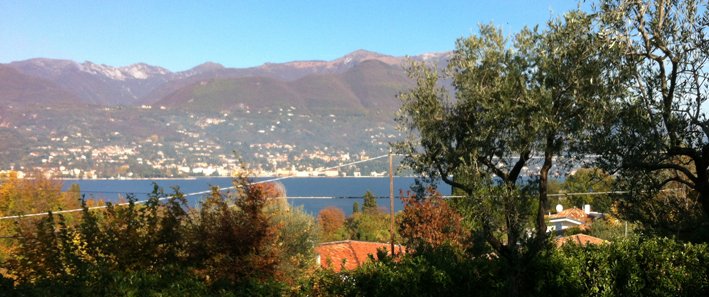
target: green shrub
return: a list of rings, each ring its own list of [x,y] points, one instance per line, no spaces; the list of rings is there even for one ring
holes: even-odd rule
[[[315,275],[310,282],[302,287],[305,292],[301,295],[314,296],[465,296],[477,295],[488,296],[495,292],[499,284],[494,278],[498,273],[494,262],[487,259],[472,260],[464,258],[457,249],[445,246],[430,251],[425,254],[403,256],[395,259],[385,257],[368,263],[356,270],[337,273],[328,270],[324,270]]]
[[[709,268],[705,265],[709,259],[709,249],[706,244],[682,243],[669,238],[632,239],[601,245],[591,245],[586,247],[567,245],[562,249],[552,249],[531,260],[524,275],[524,296],[707,296],[709,292]],[[503,260],[493,256],[473,259],[454,249],[441,247],[418,255],[408,255],[398,259],[384,258],[365,265],[356,270],[337,273],[330,271],[322,271],[300,288],[306,296],[499,296],[507,293],[505,280],[508,271]]]
[[[681,243],[668,238],[654,238],[646,239],[633,238],[602,245],[582,247],[567,245],[558,255],[557,259],[564,268],[560,274],[567,278],[565,285],[578,288],[578,290],[592,296],[705,296],[709,294],[709,270],[706,264],[709,259],[709,250],[706,244]]]

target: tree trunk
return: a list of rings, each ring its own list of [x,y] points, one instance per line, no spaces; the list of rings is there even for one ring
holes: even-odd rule
[[[703,212],[706,217],[709,217],[709,183],[700,183],[695,187],[699,194],[698,200],[702,207]]]
[[[536,238],[538,242],[543,242],[546,236],[546,225],[544,217],[545,213],[548,208],[548,175],[549,171],[552,166],[552,161],[553,153],[551,152],[553,145],[553,136],[547,136],[546,145],[544,158],[544,162],[540,171],[539,188],[539,204],[537,213],[536,228]]]
[[[511,258],[508,259],[507,264],[508,266],[507,277],[506,296],[521,296],[528,295],[522,290],[525,290],[525,272],[527,269],[528,262],[523,261],[523,256],[516,252],[514,252]]]
[[[520,296],[521,281],[521,277],[519,272],[518,271],[517,267],[511,267],[511,271],[508,272],[507,279],[507,296],[513,297]]]

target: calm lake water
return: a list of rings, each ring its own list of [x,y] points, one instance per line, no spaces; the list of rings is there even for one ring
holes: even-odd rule
[[[358,202],[360,206],[364,203],[362,197],[367,190],[379,197],[378,202],[379,206],[389,210],[389,177],[340,177],[336,178],[320,177],[314,177],[298,178],[294,177],[277,181],[285,186],[287,193],[289,203],[297,207],[302,206],[306,212],[315,215],[323,208],[333,206],[341,208],[347,215],[351,214],[353,202]],[[117,180],[64,180],[64,190],[68,189],[73,184],[78,184],[85,197],[110,201],[117,201],[120,196],[124,197],[128,194],[134,194],[138,200],[145,200],[148,192],[152,191],[154,182],[164,189],[166,193],[172,192],[171,187],[176,186],[186,195],[209,190],[211,186],[228,187],[232,186],[232,180],[228,178],[197,178],[193,179],[175,179],[165,180],[161,179]],[[414,183],[415,178],[409,177],[395,177],[394,184],[395,198],[395,211],[402,210],[402,204],[398,197],[401,189],[406,193]],[[189,207],[198,207],[200,202],[204,195],[193,195],[188,197]],[[444,195],[450,195],[451,191],[450,185],[438,184],[438,190]],[[254,181],[270,180],[268,178],[259,178]]]

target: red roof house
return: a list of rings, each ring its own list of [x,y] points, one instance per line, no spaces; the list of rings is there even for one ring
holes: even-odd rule
[[[377,250],[381,249],[385,250],[387,254],[391,254],[391,245],[387,243],[370,242],[349,240],[343,241],[328,242],[322,243],[315,247],[317,258],[317,263],[323,268],[333,269],[338,272],[343,268],[347,270],[355,269],[370,260],[368,255],[373,255],[376,259]],[[395,245],[395,249],[397,253],[403,253],[404,249],[401,245]]]
[[[588,216],[588,215],[583,209],[575,208],[568,208],[570,209],[565,209],[555,214],[550,215],[549,217],[550,219],[561,218],[565,218],[572,219],[578,221],[585,222]]]
[[[547,232],[557,231],[558,232],[566,229],[575,227],[584,230],[588,229],[590,224],[597,215],[603,215],[599,213],[590,213],[590,206],[587,205],[587,210],[576,208],[564,209],[556,213],[547,216],[548,222]]]
[[[606,243],[607,241],[599,238],[584,234],[576,234],[568,236],[560,237],[555,239],[557,247],[561,247],[565,244],[569,244],[570,243],[585,246],[589,244],[599,244]]]

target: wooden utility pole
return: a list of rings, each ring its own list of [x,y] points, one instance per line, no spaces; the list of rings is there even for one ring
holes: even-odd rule
[[[390,147],[389,152],[389,168],[390,190],[390,225],[391,247],[391,252],[392,258],[395,254],[395,246],[394,242],[395,238],[394,231],[395,221],[394,214],[395,216],[394,205],[394,189],[393,168],[392,151]]]

